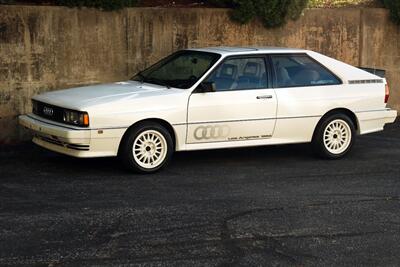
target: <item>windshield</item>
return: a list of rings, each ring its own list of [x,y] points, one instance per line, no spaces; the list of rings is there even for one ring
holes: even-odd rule
[[[184,51],[179,51],[167,57],[145,70],[139,73],[132,78],[132,80],[162,85],[168,87],[173,87],[183,89],[187,89],[194,85],[215,63],[220,58],[219,54],[198,51],[182,50]]]

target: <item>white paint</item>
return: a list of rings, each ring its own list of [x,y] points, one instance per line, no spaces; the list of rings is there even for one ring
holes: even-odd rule
[[[336,108],[347,109],[357,116],[358,133],[363,134],[383,130],[384,124],[393,122],[397,115],[396,111],[387,109],[384,100],[386,82],[366,84],[348,84],[348,80],[378,79],[379,77],[344,63],[312,51],[296,49],[268,48],[236,48],[222,47],[217,48],[193,49],[221,54],[221,59],[190,89],[167,88],[162,86],[134,81],[125,81],[116,83],[90,86],[50,92],[35,96],[36,100],[61,107],[88,112],[90,120],[90,129],[69,126],[47,120],[31,114],[20,116],[20,123],[37,135],[49,138],[57,138],[61,143],[84,144],[90,145],[90,151],[79,151],[47,142],[35,137],[33,141],[37,144],[51,150],[77,157],[116,156],[123,135],[128,127],[142,120],[149,119],[160,119],[170,124],[174,129],[177,151],[295,143],[310,142],[315,128],[323,115]],[[274,53],[306,53],[334,72],[343,81],[341,85],[320,86],[203,93],[192,93],[198,85],[226,56],[237,55],[272,54]],[[272,98],[256,99],[265,95]],[[103,130],[103,134],[98,133],[99,129]]]

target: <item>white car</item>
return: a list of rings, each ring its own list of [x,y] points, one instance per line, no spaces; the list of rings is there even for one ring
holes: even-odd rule
[[[312,51],[296,49],[216,47],[218,48],[190,49],[176,52],[143,71],[127,81],[49,92],[32,97],[33,112],[19,117],[20,124],[34,132],[33,142],[50,150],[77,157],[92,157],[119,156],[127,167],[135,171],[146,173],[157,171],[166,164],[175,151],[198,150],[311,142],[316,152],[325,158],[336,159],[348,153],[354,142],[355,136],[383,130],[384,125],[395,120],[397,111],[386,108],[389,92],[386,79]]]

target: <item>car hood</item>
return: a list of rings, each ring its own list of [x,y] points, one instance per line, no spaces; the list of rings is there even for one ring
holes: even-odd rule
[[[39,101],[57,106],[78,110],[84,110],[90,107],[112,102],[128,100],[137,98],[152,97],[175,94],[183,91],[182,89],[166,88],[167,87],[152,84],[142,83],[135,81],[125,81],[123,82],[119,82],[107,84],[94,85],[82,87],[78,87],[64,90],[53,91],[34,96],[33,99]]]

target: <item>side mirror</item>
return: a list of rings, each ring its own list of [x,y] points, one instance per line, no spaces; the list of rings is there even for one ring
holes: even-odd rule
[[[214,92],[216,91],[216,87],[214,82],[203,82],[198,85],[200,86],[198,86],[196,91],[201,93]]]

